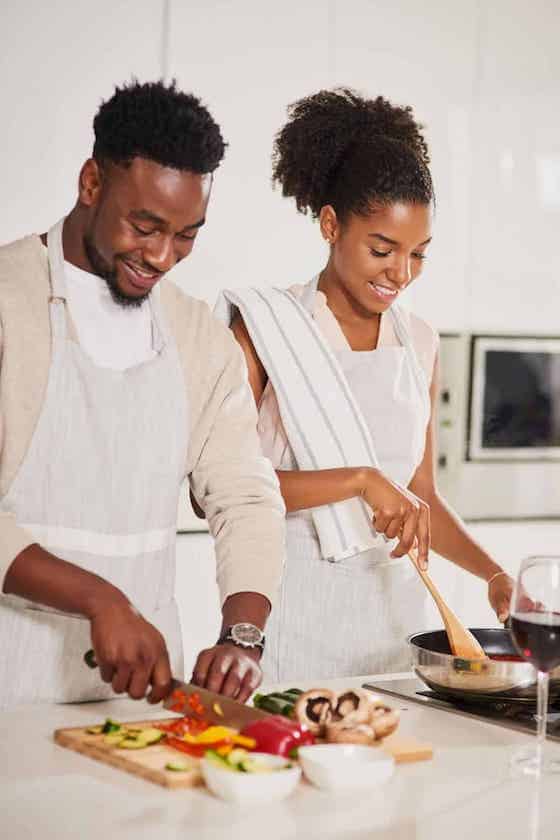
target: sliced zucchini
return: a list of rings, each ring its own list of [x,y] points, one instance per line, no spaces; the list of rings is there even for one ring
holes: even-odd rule
[[[248,757],[249,754],[248,751],[242,748],[234,748],[225,758],[226,762],[230,765],[235,768]]]
[[[122,740],[126,738],[126,734],[123,732],[111,732],[105,736],[104,741],[106,744],[114,746],[120,744]]]
[[[165,736],[165,732],[155,728],[147,728],[139,731],[135,736],[138,740],[143,742],[145,746],[148,746],[160,742]],[[130,733],[132,735],[131,730]]]
[[[176,772],[187,772],[193,769],[194,765],[192,762],[189,764],[185,762],[168,762],[165,766],[165,770]]]
[[[141,749],[146,748],[147,744],[137,738],[126,737],[117,744],[119,749]]]
[[[122,729],[121,724],[109,718],[108,717],[102,727],[102,732],[106,734],[119,731]]]
[[[228,762],[227,757],[222,756],[214,750],[208,750],[205,752],[204,757],[213,763],[223,768],[227,769],[231,771],[235,771],[236,767]]]
[[[259,773],[260,774],[274,772],[272,767],[249,756],[241,761],[238,766],[240,771],[255,774]]]

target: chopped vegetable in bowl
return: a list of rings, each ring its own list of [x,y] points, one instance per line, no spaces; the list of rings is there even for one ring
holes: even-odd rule
[[[206,751],[204,758],[221,768],[232,772],[249,773],[269,773],[291,768],[294,765],[289,761],[279,761],[274,757],[269,754],[256,754],[241,748],[236,748],[226,755],[220,755],[217,751],[211,750]]]

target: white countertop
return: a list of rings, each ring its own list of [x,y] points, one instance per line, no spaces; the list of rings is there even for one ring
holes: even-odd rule
[[[544,778],[539,784],[529,778],[511,779],[507,762],[516,746],[532,743],[531,736],[392,698],[387,701],[402,709],[400,732],[434,744],[433,760],[397,766],[392,780],[366,794],[331,795],[303,783],[294,795],[283,802],[248,810],[216,800],[205,788],[167,790],[53,744],[52,730],[102,721],[107,715],[125,721],[161,715],[161,710],[128,700],[86,704],[23,707],[0,714],[0,836],[9,840],[156,840],[233,840],[286,840],[290,838],[414,840],[552,840],[560,835],[560,776]],[[387,679],[383,677],[363,677],[326,682],[327,686],[342,687]],[[560,743],[549,746],[560,754]]]

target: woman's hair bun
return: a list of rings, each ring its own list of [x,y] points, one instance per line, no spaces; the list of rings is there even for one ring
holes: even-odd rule
[[[289,120],[276,136],[273,153],[273,181],[281,184],[283,195],[294,198],[299,211],[305,213],[309,210],[315,218],[324,204],[332,204],[340,217],[352,212],[364,213],[375,203],[389,203],[400,200],[428,204],[433,198],[433,190],[428,167],[429,161],[428,147],[410,106],[395,106],[382,96],[368,100],[349,88],[320,91],[291,105],[288,110]]]

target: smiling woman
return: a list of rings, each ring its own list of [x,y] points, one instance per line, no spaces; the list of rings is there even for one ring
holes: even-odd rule
[[[323,90],[290,106],[288,121],[275,138],[272,173],[284,196],[294,198],[298,211],[312,214],[329,249],[325,267],[310,283],[285,290],[240,290],[224,292],[233,331],[244,352],[259,416],[258,427],[264,451],[275,466],[287,509],[287,560],[279,603],[268,624],[268,646],[262,663],[270,680],[279,681],[405,670],[410,663],[405,638],[426,625],[425,590],[406,555],[417,542],[419,563],[425,567],[430,547],[494,584],[490,595],[494,607],[507,616],[511,582],[471,539],[437,493],[434,480],[433,408],[437,389],[437,336],[428,324],[403,310],[397,302],[401,292],[420,276],[430,240],[434,198],[426,141],[410,107],[395,106],[382,97],[367,100],[351,90]]]

